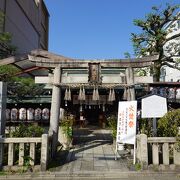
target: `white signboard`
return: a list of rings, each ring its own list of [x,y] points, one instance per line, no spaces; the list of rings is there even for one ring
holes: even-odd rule
[[[131,144],[135,144],[136,130],[136,125],[137,107],[137,101],[121,101],[123,102],[119,102],[118,113],[117,131],[117,137],[116,139],[117,143],[124,143]]]
[[[167,102],[166,98],[156,95],[153,95],[146,97],[142,99],[142,113],[141,117],[144,118],[156,118],[164,116],[167,112]]]

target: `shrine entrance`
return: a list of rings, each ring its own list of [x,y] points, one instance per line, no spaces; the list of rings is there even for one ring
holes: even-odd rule
[[[99,117],[101,113],[102,114],[103,113],[101,109],[99,109],[99,106],[91,106],[93,107],[84,110],[85,117],[88,123],[88,124],[93,125],[99,126],[99,122],[98,124],[99,121]]]
[[[152,66],[154,61],[158,60],[158,55],[134,59],[123,59],[90,60],[86,60],[74,59],[58,55],[53,54],[43,50],[34,50],[28,55],[28,59],[37,66],[43,68],[49,69],[49,73],[47,77],[36,77],[36,83],[44,83],[52,89],[51,115],[50,120],[49,135],[52,136],[52,152],[56,152],[56,146],[57,148],[59,123],[60,107],[62,107],[63,103],[68,104],[73,104],[72,107],[76,106],[80,106],[78,112],[86,111],[87,115],[87,119],[92,123],[96,122],[100,115],[100,109],[97,109],[98,105],[102,106],[102,111],[108,114],[109,108],[117,114],[117,102],[122,99],[122,95],[118,94],[118,89],[120,89],[124,92],[123,99],[126,100],[135,100],[135,85],[140,84],[146,83],[153,80],[153,78],[144,78],[135,78],[133,70],[135,68],[140,68],[150,66]],[[104,98],[100,92],[100,91],[105,90],[105,96]],[[75,90],[76,92],[74,96],[70,93]],[[86,110],[85,106],[92,107]],[[88,91],[92,92],[89,96]],[[110,108],[107,104],[111,104]],[[95,109],[93,109],[94,105],[95,102]],[[64,95],[62,93],[64,89]]]
[[[119,87],[120,88],[114,88],[111,90],[107,87],[102,88],[102,84],[97,90],[96,88],[96,93],[98,93],[98,101],[93,99],[95,95],[96,97],[97,95],[94,94],[94,89],[90,88],[87,84],[84,88],[85,93],[84,95],[82,94],[79,89],[73,89],[73,87],[70,87],[63,89],[61,97],[61,108],[64,108],[65,112],[74,116],[76,120],[75,125],[80,125],[80,113],[81,115],[82,113],[86,120],[86,124],[89,125],[94,125],[101,128],[105,128],[107,124],[107,117],[118,114],[117,113],[118,107],[118,103],[119,101],[123,101],[125,97],[124,96],[125,93],[123,88]],[[67,98],[69,93],[71,94],[71,98]],[[84,100],[80,100],[83,96],[86,98]],[[81,95],[82,97],[80,97],[80,93]]]

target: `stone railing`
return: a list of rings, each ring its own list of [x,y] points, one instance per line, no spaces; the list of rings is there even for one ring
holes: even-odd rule
[[[175,137],[149,137],[148,139],[147,135],[143,134],[139,134],[141,135],[137,135],[137,161],[141,163],[144,167],[144,168],[148,168],[146,167],[151,164],[157,166],[161,164],[164,165],[169,165],[171,164],[176,165],[180,165],[180,152],[178,152],[177,147],[175,144],[177,142]],[[148,158],[149,156],[149,160]]]
[[[6,168],[6,167],[10,168],[14,166],[15,164],[15,146],[19,149],[18,153],[18,167],[20,167],[24,165],[25,159],[24,157],[28,156],[29,158],[29,165],[33,166],[35,165],[36,149],[37,144],[41,144],[41,155],[39,164],[36,164],[41,166],[41,170],[44,171],[47,169],[48,157],[49,146],[48,145],[49,139],[48,134],[43,134],[42,137],[37,138],[39,137],[28,138],[30,137],[22,138],[0,138],[0,167],[2,168]],[[27,156],[25,153],[25,146],[29,145],[29,153]],[[6,156],[7,156],[7,161],[5,162],[3,162],[3,157]],[[7,146],[7,153],[5,153],[5,150]]]

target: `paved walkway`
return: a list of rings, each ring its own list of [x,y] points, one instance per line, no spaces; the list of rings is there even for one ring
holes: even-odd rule
[[[68,172],[66,173],[81,171],[119,171],[123,172],[124,171],[128,171],[127,162],[127,158],[119,158],[116,162],[115,160],[114,147],[112,143],[112,139],[111,137],[110,130],[103,129],[99,129],[99,128],[94,126],[90,126],[90,127],[81,129],[77,128],[74,131],[74,148],[71,150],[65,163],[59,170],[62,172]]]
[[[116,162],[114,159],[114,148],[112,143],[112,139],[109,130],[103,129],[99,129],[96,127],[90,126],[92,127],[80,129],[78,128],[74,130],[74,148],[70,152],[67,157],[65,162],[59,166],[51,169],[51,171],[18,175],[14,175],[0,176],[0,179],[41,179],[56,180],[54,179],[61,180],[171,180],[180,180],[180,175],[177,171],[176,173],[172,172],[156,172],[144,171],[140,172],[134,171],[130,171],[128,167],[128,162],[127,157],[119,158]]]

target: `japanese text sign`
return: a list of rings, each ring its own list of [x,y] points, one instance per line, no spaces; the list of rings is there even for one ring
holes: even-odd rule
[[[116,141],[119,143],[135,144],[136,130],[136,123],[137,105],[137,101],[122,101],[124,102],[119,102],[118,113],[117,130],[117,134]]]

